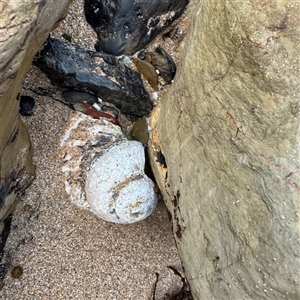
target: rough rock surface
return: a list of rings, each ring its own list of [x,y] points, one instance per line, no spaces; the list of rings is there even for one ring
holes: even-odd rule
[[[128,141],[128,140],[110,147],[102,153],[100,157],[94,160],[87,174],[85,189],[86,197],[92,211],[106,221],[123,224],[135,223],[143,220],[152,214],[157,204],[157,198],[154,188],[155,184],[145,173],[145,151],[143,146],[139,141]]]
[[[173,230],[189,283],[195,299],[299,299],[299,193],[300,189],[299,170],[299,149],[300,145],[299,118],[299,3],[294,1],[266,1],[250,0],[239,2],[223,1],[194,1],[189,8],[191,22],[177,74],[169,92],[161,103],[161,107],[153,113],[150,150],[154,172],[173,218]]]
[[[29,69],[34,56],[48,36],[49,32],[64,15],[70,1],[65,0],[55,4],[51,2],[41,1],[15,1],[3,0],[0,6],[1,33],[0,54],[1,52],[0,69],[1,74],[0,81],[0,121],[1,119],[0,141],[0,232],[2,232],[5,223],[5,219],[12,211],[14,207],[16,197],[31,183],[34,175],[34,167],[32,161],[32,150],[28,133],[19,116],[19,102],[17,99],[23,77]],[[1,242],[1,248],[5,245]]]
[[[157,199],[154,189],[154,184],[150,178],[144,173],[145,163],[145,156],[144,149],[141,143],[136,141],[129,141],[122,132],[120,127],[112,124],[104,118],[96,119],[79,112],[72,112],[67,122],[67,128],[61,140],[60,146],[62,147],[64,165],[61,167],[65,177],[65,183],[66,191],[70,196],[71,201],[79,207],[87,209],[106,221],[123,224],[135,223],[144,219],[150,215],[156,207]]]
[[[85,6],[84,4],[86,19],[96,32],[98,37],[98,41],[95,46],[96,50],[115,55],[125,54],[130,55],[143,48],[151,41],[164,29],[182,14],[189,0],[153,0],[149,1],[141,0],[112,0],[108,1],[98,0],[85,0]]]
[[[87,90],[94,93],[94,95],[105,101],[113,104],[125,115],[133,119],[139,118],[149,114],[152,107],[152,102],[148,93],[145,89],[140,74],[132,70],[124,63],[113,56],[85,50],[77,45],[74,45],[68,42],[64,42],[55,38],[49,37],[41,50],[37,55],[34,62],[49,78],[56,85],[63,88],[73,88],[83,91]]]

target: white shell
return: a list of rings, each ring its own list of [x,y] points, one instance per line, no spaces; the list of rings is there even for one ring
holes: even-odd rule
[[[126,141],[113,146],[107,150],[104,154],[94,161],[87,175],[85,189],[87,200],[93,212],[103,219],[111,222],[120,223],[132,223],[143,220],[152,213],[156,206],[157,202],[157,198],[154,189],[154,183],[144,174],[144,166],[145,162],[144,151],[142,144],[136,141]]]
[[[71,112],[68,122],[67,128],[60,144],[64,163],[62,167],[65,177],[65,181],[66,191],[70,196],[71,201],[79,207],[90,210],[102,219],[112,222],[119,223],[133,223],[142,220],[151,214],[155,208],[157,203],[157,199],[154,189],[154,183],[145,175],[144,170],[145,159],[143,146],[140,142],[127,140],[119,127],[103,119],[97,120],[78,112]]]

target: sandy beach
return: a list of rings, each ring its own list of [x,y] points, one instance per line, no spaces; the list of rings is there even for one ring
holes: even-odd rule
[[[33,116],[22,117],[29,131],[34,151],[34,162],[36,166],[36,178],[31,186],[21,198],[14,213],[11,230],[5,249],[11,257],[12,265],[4,280],[4,286],[0,292],[0,299],[123,299],[153,299],[156,272],[159,276],[154,299],[168,299],[166,295],[176,293],[181,287],[181,280],[166,266],[172,266],[182,273],[182,268],[173,237],[171,225],[164,203],[160,200],[153,214],[144,221],[129,225],[122,225],[109,223],[100,219],[88,211],[80,209],[72,204],[65,190],[63,174],[61,170],[62,161],[59,143],[65,128],[70,108],[56,100],[61,100],[61,90],[53,86],[44,74],[37,67],[33,66],[24,79],[21,95],[29,95],[35,98],[36,104]],[[73,1],[69,14],[55,34],[67,33],[74,37],[73,41],[88,49],[93,49],[95,33],[82,28],[86,25],[82,11],[82,1]],[[17,279],[12,277],[11,270],[16,266],[22,266],[23,275]],[[52,97],[39,95],[33,92],[39,86],[51,92]],[[161,89],[160,96],[166,91]]]

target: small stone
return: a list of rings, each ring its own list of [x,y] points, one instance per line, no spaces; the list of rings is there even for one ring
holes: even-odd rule
[[[159,47],[157,47],[154,52],[147,52],[145,56],[145,59],[154,66],[155,69],[159,71],[159,75],[163,78],[166,83],[169,84],[171,83],[176,73],[176,67],[175,63],[171,57],[166,51]]]
[[[66,33],[63,33],[61,36],[66,40],[71,43],[72,41],[72,36]]]
[[[146,56],[146,55],[145,51],[140,51],[139,55],[138,53],[138,58],[142,60],[145,60]]]
[[[23,268],[21,266],[17,266],[13,268],[11,272],[12,277],[16,279],[20,278],[22,276],[23,272]]]
[[[157,184],[156,184],[154,188],[154,190],[156,194],[160,193],[160,190]]]
[[[132,60],[136,66],[138,70],[149,83],[154,90],[157,91],[158,91],[158,75],[156,71],[154,66],[152,64],[145,60],[142,60],[138,58],[133,58]]]
[[[27,204],[25,206],[24,204],[23,210],[27,212],[31,210],[32,209],[31,205]]]
[[[147,119],[145,117],[137,120],[134,124],[131,131],[131,137],[136,140],[140,142],[144,145],[146,145],[148,141],[149,138],[148,125]]]
[[[34,113],[33,112],[35,105],[35,101],[33,97],[29,96],[20,96],[20,106],[19,111],[21,115],[26,116],[30,116]]]

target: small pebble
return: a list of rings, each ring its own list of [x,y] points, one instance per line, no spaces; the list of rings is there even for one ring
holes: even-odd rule
[[[131,131],[131,137],[136,140],[141,142],[144,145],[146,145],[148,141],[149,137],[148,126],[147,120],[144,116],[143,118],[138,119],[134,124]]]
[[[72,36],[66,33],[63,33],[61,36],[66,40],[71,43],[72,41]]]
[[[30,206],[32,205],[27,204],[25,205],[24,205],[23,209],[25,209],[23,210],[27,212],[30,211],[32,207]]]
[[[137,58],[133,58],[133,62],[137,68],[138,70],[149,83],[154,90],[157,91],[158,89],[158,75],[153,65],[149,62],[145,60],[141,60]]]
[[[142,60],[145,60],[146,56],[146,55],[145,51],[140,51],[139,55],[138,53],[138,58]]]
[[[19,111],[21,115],[26,116],[31,116],[33,114],[33,110],[35,106],[35,99],[30,96],[21,96],[20,99],[20,106]]]
[[[176,65],[175,63],[169,54],[161,48],[157,47],[154,52],[147,52],[146,55],[145,60],[152,64],[154,67],[156,71],[164,80],[167,84],[171,83],[176,73]]]
[[[160,193],[160,190],[157,184],[154,186],[154,190],[156,194]]]
[[[16,279],[20,278],[22,276],[23,272],[23,268],[21,266],[17,266],[13,268],[11,272],[12,277]]]

